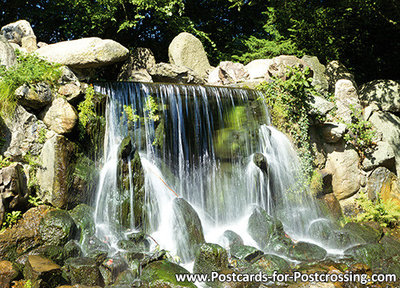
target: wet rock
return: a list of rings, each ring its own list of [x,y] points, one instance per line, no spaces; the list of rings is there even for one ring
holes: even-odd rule
[[[62,253],[64,259],[72,258],[81,257],[83,253],[79,244],[76,240],[70,240],[64,245]]]
[[[10,119],[4,119],[11,136],[9,142],[6,143],[7,150],[5,151],[4,155],[9,157],[14,160],[21,160],[28,152],[32,155],[38,155],[43,147],[43,142],[39,140],[41,131],[46,131],[47,129],[46,125],[41,121],[36,118],[36,116],[26,111],[23,107],[18,105],[14,114]]]
[[[152,79],[150,75],[147,70],[154,66],[155,66],[156,62],[155,58],[151,50],[147,48],[137,47],[132,53],[129,58],[124,64],[121,69],[121,73],[117,76],[119,81],[125,81],[152,82]]]
[[[24,37],[31,36],[35,36],[32,28],[29,22],[25,20],[20,20],[6,25],[1,28],[1,34],[10,42],[15,43],[19,45],[22,45],[22,40]]]
[[[317,245],[311,243],[303,242],[297,242],[295,245],[290,248],[289,256],[294,259],[300,261],[312,261],[321,260],[325,258],[327,254],[327,251],[321,247]]]
[[[186,261],[193,259],[196,250],[199,246],[205,242],[202,225],[199,217],[196,212],[188,202],[182,198],[175,198],[173,202],[174,218],[174,235],[178,236],[176,238],[178,249],[177,253],[179,257]]]
[[[43,200],[59,208],[63,208],[65,207],[76,198],[75,191],[71,191],[70,179],[72,179],[74,170],[74,164],[76,160],[76,146],[70,141],[62,135],[56,135],[46,141],[43,147],[40,157],[40,161],[41,165],[37,171],[37,177],[40,188],[38,195]],[[85,195],[77,195],[81,197]]]
[[[383,231],[380,229],[376,229],[371,226],[365,224],[352,222],[348,222],[344,227],[344,230],[348,231],[355,234],[360,237],[367,243],[378,243],[378,242],[383,236]]]
[[[8,288],[11,287],[11,281],[12,281],[18,277],[19,273],[17,268],[12,262],[3,260],[0,260],[0,286],[4,288]]]
[[[65,266],[69,274],[70,280],[72,284],[90,285],[95,286],[95,285],[104,286],[104,281],[98,267],[98,265],[95,260],[90,258],[84,257],[79,257],[77,258],[71,258],[66,261]]]
[[[42,246],[33,250],[28,254],[33,255],[37,255],[43,257],[52,261],[61,266],[63,265],[65,259],[64,254],[63,248],[59,246],[51,245],[45,245],[47,246]]]
[[[42,240],[48,245],[62,246],[70,240],[74,238],[77,232],[77,228],[73,220],[70,216],[67,211],[61,210],[56,210],[48,213],[42,218],[40,223],[39,230]]]
[[[257,268],[257,270],[267,274],[270,275],[275,271],[282,272],[288,271],[290,270],[290,266],[288,262],[284,259],[278,256],[270,254],[265,254],[261,256],[260,256],[252,261],[253,266]]]
[[[52,102],[52,93],[51,88],[49,84],[44,82],[42,82],[35,84],[25,84],[16,89],[15,94],[17,98],[19,103],[23,106],[28,109],[32,109],[36,110],[44,107]]]
[[[102,276],[104,280],[105,285],[110,285],[116,281],[117,277],[120,273],[128,268],[127,264],[122,258],[118,257],[114,257],[112,258],[108,258],[100,265],[99,269]]]
[[[400,112],[400,83],[392,80],[374,80],[363,85],[360,91],[360,97],[366,106],[373,103],[377,105],[382,111],[397,113]]]
[[[264,254],[264,252],[254,247],[246,245],[235,244],[231,246],[229,250],[231,255],[232,256],[238,259],[249,261],[249,262],[258,257]]]
[[[351,149],[347,149],[342,152],[339,151],[335,151],[329,154],[326,165],[326,169],[333,175],[332,180],[332,184],[333,192],[338,200],[346,199],[353,195],[359,190],[361,177],[359,168],[359,157],[356,151]]]
[[[141,232],[137,232],[139,233],[133,233],[129,235],[128,236],[128,240],[120,240],[117,244],[119,248],[127,250],[131,252],[142,252],[149,251],[150,245],[150,243],[145,233]]]
[[[0,66],[3,65],[7,68],[15,64],[16,62],[16,58],[14,50],[4,37],[0,35]]]
[[[260,207],[256,207],[250,217],[249,217],[247,230],[250,235],[257,243],[262,250],[270,250],[274,251],[278,253],[286,253],[288,248],[292,243],[291,239],[287,238],[283,229],[283,225],[278,219],[274,219],[268,215],[266,211]]]
[[[36,255],[29,255],[28,260],[24,269],[24,275],[25,279],[30,279],[35,283],[39,283],[40,287],[45,287],[54,288],[58,286],[63,283],[61,267],[50,260],[40,256]]]
[[[230,230],[226,230],[223,235],[228,242],[228,246],[237,245],[235,244],[242,245],[244,244],[242,238],[236,233]]]
[[[221,271],[224,269],[228,268],[228,254],[226,250],[220,246],[216,244],[208,243],[203,243],[199,248],[196,254],[193,270],[194,273],[199,273],[210,274],[214,271]]]
[[[345,250],[343,254],[348,255],[354,257],[354,259],[358,261],[366,264],[369,266],[373,266],[376,261],[382,261],[386,258],[384,246],[383,248],[380,244],[373,243],[371,244],[363,244],[355,246]]]
[[[14,163],[9,166],[1,169],[0,170],[0,205],[2,205],[3,209],[0,209],[0,227],[3,222],[4,217],[6,212],[14,210],[22,210],[26,204],[27,192],[27,180],[24,173],[23,166],[19,163]]]
[[[207,72],[211,67],[208,60],[206,53],[202,44],[200,40],[191,34],[186,32],[182,32],[177,36],[173,39],[168,48],[169,62],[176,65],[180,66],[184,66],[194,71],[198,74],[205,78]]]
[[[81,235],[81,242],[83,242],[85,237],[86,238],[93,236],[95,233],[94,212],[94,208],[91,207],[86,204],[80,204],[73,209],[69,211],[69,213],[76,225],[80,231]]]
[[[266,156],[261,153],[254,153],[253,156],[253,161],[255,165],[263,171],[263,172],[268,174],[268,162]]]
[[[193,283],[189,282],[177,282],[175,275],[178,274],[189,274],[189,271],[182,267],[176,264],[170,262],[166,260],[153,262],[146,266],[143,270],[140,278],[143,282],[141,287],[162,287],[169,288],[190,287],[194,288],[196,287]]]
[[[312,85],[319,91],[324,92],[328,91],[329,87],[329,83],[326,74],[325,75],[326,70],[325,66],[320,63],[319,59],[315,56],[304,55],[301,59],[302,60],[312,69],[313,73],[313,78]]]
[[[358,92],[356,87],[352,81],[344,79],[341,79],[336,82],[335,87],[335,97],[337,109],[337,115],[346,123],[352,123],[352,115],[351,106],[357,111],[363,109],[359,101]]]
[[[129,50],[120,44],[112,40],[105,40],[95,37],[59,42],[45,46],[37,50],[36,52],[38,56],[51,62],[57,63],[71,67],[80,69],[85,68],[96,68],[123,61],[129,56]]]
[[[122,286],[125,288],[125,284],[127,286],[126,288],[131,288],[132,285],[136,282],[138,282],[138,278],[136,273],[130,270],[125,270],[118,275],[116,280],[114,284],[117,285]]]
[[[178,83],[187,84],[204,84],[205,82],[203,78],[198,74],[194,71],[186,67],[179,66],[171,64],[165,63],[159,63],[154,66],[148,69],[148,71],[152,78],[154,82]]]
[[[10,261],[14,260],[19,256],[26,253],[42,244],[39,231],[39,225],[41,220],[51,209],[45,206],[41,206],[29,209],[18,222],[18,223],[11,228],[7,229],[2,233],[0,233],[0,259],[10,260]]]
[[[81,247],[86,256],[93,258],[103,257],[103,255],[107,256],[109,250],[109,246],[107,244],[107,238],[102,241],[95,236],[94,235],[89,237],[84,237],[81,243]],[[100,263],[102,262],[101,260]]]
[[[321,205],[320,206],[325,213],[324,214],[332,220],[335,221],[340,219],[344,216],[343,215],[340,203],[339,202],[333,193],[329,193],[321,196],[317,199],[319,200]]]
[[[333,123],[325,122],[322,128],[322,135],[325,142],[331,144],[336,143],[342,139],[345,133],[347,128],[345,124],[339,123]]]
[[[43,111],[43,121],[48,127],[50,129],[54,131],[59,134],[66,134],[71,132],[77,123],[78,119],[78,115],[76,109],[65,99],[60,97],[53,100],[51,105],[47,109]]]

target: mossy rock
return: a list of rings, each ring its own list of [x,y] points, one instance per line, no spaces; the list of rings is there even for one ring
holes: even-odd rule
[[[252,266],[257,268],[258,272],[260,271],[263,273],[270,275],[275,271],[282,273],[282,272],[286,272],[290,270],[290,264],[284,259],[278,256],[270,254],[265,254],[260,256],[252,261]]]
[[[197,288],[194,284],[190,282],[177,282],[175,275],[178,274],[187,274],[191,273],[184,268],[174,263],[170,262],[166,260],[156,261],[149,264],[143,269],[140,279],[142,280],[143,287],[166,288],[175,288],[186,287]]]
[[[290,248],[289,252],[289,256],[294,259],[300,261],[314,261],[321,260],[325,258],[327,254],[327,251],[323,248],[317,245],[311,243],[303,242],[299,242]]]
[[[95,233],[94,212],[94,208],[91,207],[85,204],[81,204],[77,206],[72,210],[69,213],[78,228],[80,229],[81,233],[81,239],[82,241],[82,237],[90,237],[94,235]]]
[[[83,256],[81,255],[83,254],[80,246],[76,240],[70,240],[64,245],[63,252],[64,259],[79,257]]]
[[[62,247],[53,245],[47,245],[38,248],[30,252],[30,255],[39,255],[45,258],[47,258],[53,261],[57,264],[62,266],[65,260],[64,250]]]
[[[71,258],[66,260],[65,265],[66,271],[68,271],[69,279],[70,277],[71,284],[79,284],[83,285],[94,286],[98,285],[100,286],[104,286],[104,282],[101,274],[99,270],[98,265],[95,260],[90,258],[84,257],[79,257],[75,258]]]
[[[381,260],[387,257],[385,257],[386,255],[385,250],[383,246],[379,244],[374,243],[372,244],[363,244],[355,246],[345,250],[344,254],[352,257],[357,261],[365,264],[369,266],[371,266],[377,261],[383,261]]]
[[[353,234],[355,234],[367,243],[378,243],[378,242],[383,236],[383,231],[380,229],[376,229],[368,225],[360,223],[350,222],[344,226],[344,230],[349,232]]]
[[[229,230],[226,230],[223,235],[227,241],[228,242],[228,246],[237,245],[242,245],[244,244],[242,238],[238,234],[233,231]]]
[[[245,245],[236,244],[231,246],[229,250],[231,255],[232,256],[238,259],[249,261],[251,261],[256,258],[264,254],[264,252],[254,247]]]
[[[42,218],[40,223],[39,230],[40,235],[45,244],[49,245],[62,246],[75,237],[77,233],[77,228],[73,220],[67,211],[61,210],[55,210],[48,213]]]

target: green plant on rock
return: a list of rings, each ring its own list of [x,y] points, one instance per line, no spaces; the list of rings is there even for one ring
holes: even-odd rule
[[[32,206],[36,207],[42,205],[44,205],[44,202],[39,198],[41,197],[37,197],[30,195],[28,201]]]
[[[160,116],[157,114],[159,110],[157,102],[155,101],[153,97],[149,96],[148,96],[145,101],[144,111],[146,120],[157,121],[160,119]]]
[[[13,226],[13,225],[17,223],[17,222],[22,216],[22,215],[21,211],[14,211],[7,213],[4,220],[2,229],[8,228]]]
[[[26,153],[28,154],[24,155],[22,161],[30,166],[28,172],[29,176],[28,183],[28,187],[32,192],[32,190],[36,190],[38,187],[38,181],[36,175],[37,169],[41,167],[41,166],[38,155],[33,155],[30,153]]]
[[[263,82],[256,88],[264,93],[260,100],[264,101],[269,106],[273,123],[277,128],[288,134],[292,139],[297,147],[300,157],[302,161],[303,169],[306,175],[310,176],[313,169],[312,167],[313,159],[311,152],[310,141],[308,132],[310,125],[310,121],[308,113],[310,109],[310,102],[312,95],[321,96],[319,92],[315,90],[311,84],[312,80],[309,67],[302,69],[298,67],[287,67],[287,72],[284,79],[273,77],[271,82]]]
[[[134,109],[130,106],[128,105],[124,105],[123,108],[123,113],[126,115],[128,123],[128,126],[131,126],[135,124],[140,118],[136,113],[136,109]]]
[[[348,132],[344,135],[344,139],[347,144],[354,146],[357,151],[361,157],[361,158],[365,158],[365,153],[371,152],[376,145],[374,141],[376,137],[376,131],[372,128],[372,124],[370,122],[363,119],[361,110],[357,110],[351,105],[350,107],[352,119],[352,123],[346,123],[347,129]]]
[[[0,169],[10,166],[12,163],[8,157],[4,157],[3,155],[0,155]]]
[[[384,227],[388,227],[392,228],[398,225],[400,220],[400,207],[391,199],[385,200],[381,199],[378,194],[377,198],[373,203],[364,192],[360,192],[360,195],[357,201],[358,204],[363,211],[357,216],[356,221],[374,221],[378,223]]]
[[[32,281],[29,279],[25,281],[24,288],[32,288],[33,286],[32,285]]]
[[[26,83],[31,83],[46,82],[52,85],[61,75],[60,65],[50,63],[41,59],[33,54],[24,54],[16,50],[17,62],[14,66],[7,68],[0,66],[0,115],[3,117],[8,117],[14,113],[17,102],[15,94],[15,90],[22,85]]]
[[[38,140],[37,140],[40,144],[44,144],[45,143],[47,138],[46,137],[47,133],[47,129],[43,127],[39,130],[38,135]]]
[[[84,127],[86,127],[88,122],[93,118],[96,117],[95,108],[95,104],[94,99],[95,93],[94,89],[92,85],[91,85],[86,89],[85,100],[81,102],[78,106],[79,115],[79,123]]]

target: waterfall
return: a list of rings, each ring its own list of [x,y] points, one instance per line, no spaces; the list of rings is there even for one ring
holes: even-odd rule
[[[246,231],[247,221],[253,207],[260,206],[273,216],[281,220],[287,233],[295,239],[308,239],[308,226],[322,217],[307,188],[295,150],[287,137],[271,125],[267,108],[257,99],[260,95],[254,90],[187,85],[123,83],[119,82],[97,86],[96,91],[108,95],[107,116],[107,137],[105,141],[105,157],[97,192],[95,218],[98,238],[107,240],[116,250],[116,244],[124,235],[141,229],[147,231],[163,248],[176,253],[176,237],[173,233],[173,216],[172,201],[178,196],[188,201],[195,209],[200,217],[204,229],[206,241],[219,243],[221,234],[227,229],[235,230],[248,243],[255,245]],[[130,188],[123,192],[118,186],[118,151],[123,139],[128,136],[134,139],[145,175],[145,197],[143,206],[147,216],[142,227],[137,227],[133,207],[135,203],[132,178],[129,178]],[[127,201],[130,205],[129,219],[121,219],[121,201]],[[130,175],[135,172],[128,161]],[[125,221],[129,225],[121,225]]]

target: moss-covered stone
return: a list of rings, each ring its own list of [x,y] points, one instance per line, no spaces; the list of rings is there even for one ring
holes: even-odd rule
[[[231,246],[229,250],[231,255],[232,256],[238,259],[249,261],[250,261],[264,254],[264,252],[254,247],[245,245],[236,244]]]
[[[91,207],[85,204],[81,204],[77,206],[72,210],[69,213],[76,225],[80,230],[81,234],[81,242],[83,239],[83,237],[90,237],[94,235],[95,234],[94,213],[94,209]]]
[[[44,287],[53,288],[57,287],[64,282],[62,275],[61,267],[52,261],[48,259],[41,256],[35,255],[29,255],[24,270],[24,278],[32,281],[40,285],[36,287]]]
[[[104,282],[99,270],[98,265],[94,259],[83,257],[78,257],[76,258],[71,258],[66,261],[65,266],[70,278],[71,284],[80,284],[84,285],[93,286],[99,285],[100,286],[104,286]]]
[[[290,247],[289,254],[290,257],[296,260],[301,261],[312,261],[321,260],[325,258],[327,254],[327,251],[321,247],[317,245],[311,243],[303,242],[299,242],[294,245],[295,246]]]
[[[228,246],[236,245],[237,244],[242,245],[244,244],[242,238],[238,234],[233,231],[229,230],[226,230],[223,235],[227,241],[228,242]]]
[[[64,254],[63,248],[59,246],[51,245],[47,245],[37,248],[30,252],[31,255],[38,255],[51,260],[57,264],[59,265],[63,265],[65,259]]]
[[[42,239],[46,244],[51,245],[61,246],[67,243],[69,240],[74,238],[77,232],[77,228],[73,220],[67,211],[61,210],[56,210],[48,213],[43,217],[40,223],[39,230]]]
[[[381,228],[376,229],[373,227],[365,224],[352,222],[348,222],[344,227],[344,230],[356,235],[362,239],[367,243],[377,243],[383,236],[383,232]]]
[[[143,281],[143,287],[149,287],[160,288],[162,287],[167,288],[171,288],[190,287],[194,288],[196,287],[193,283],[189,282],[177,282],[175,275],[178,274],[189,274],[189,271],[182,267],[166,260],[156,261],[149,264],[143,269],[140,279]]]
[[[253,260],[252,263],[253,267],[256,267],[258,271],[260,271],[263,273],[270,275],[275,271],[277,271],[281,273],[286,272],[290,270],[290,266],[288,262],[284,259],[278,256],[270,254],[264,254]]]

